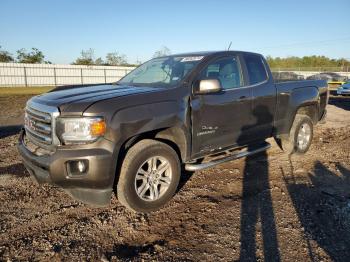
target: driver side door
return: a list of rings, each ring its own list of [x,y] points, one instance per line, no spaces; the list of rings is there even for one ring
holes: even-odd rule
[[[200,72],[198,77],[197,82],[204,79],[216,79],[220,81],[222,89],[221,92],[205,94],[194,94],[191,102],[192,112],[192,154],[194,158],[229,147],[236,145],[244,144],[247,140],[245,129],[249,128],[251,124],[252,92],[250,87],[245,86],[245,83],[239,57],[238,55],[232,55],[217,58],[208,62],[207,66]]]

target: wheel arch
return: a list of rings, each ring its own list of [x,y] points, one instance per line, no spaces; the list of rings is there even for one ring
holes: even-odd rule
[[[280,135],[279,137],[283,139],[285,139],[289,137],[289,133],[292,127],[296,117],[298,114],[301,115],[305,115],[311,118],[313,124],[316,124],[318,120],[318,109],[319,111],[318,103],[315,101],[307,103],[305,103],[300,105],[295,109],[293,114],[292,114],[288,123],[288,126],[285,126],[285,132],[281,134]]]
[[[316,124],[318,120],[318,112],[319,110],[318,105],[315,101],[314,103],[305,105],[300,105],[302,106],[298,107],[294,115],[293,122],[295,118],[295,117],[297,114],[309,116],[314,124]]]
[[[189,149],[188,140],[186,137],[184,130],[179,127],[171,127],[167,128],[163,128],[146,132],[129,137],[123,144],[120,149],[119,156],[122,156],[129,149],[138,142],[144,139],[150,139],[157,140],[169,145],[175,150],[178,155],[181,162],[185,162],[189,155]]]
[[[293,89],[289,94],[289,96],[280,96],[279,98],[277,110],[277,116],[275,124],[275,137],[280,138],[288,138],[290,130],[297,114],[308,115],[312,120],[313,124],[316,124],[319,119],[318,119],[320,107],[320,96],[318,88],[314,86],[307,86]]]

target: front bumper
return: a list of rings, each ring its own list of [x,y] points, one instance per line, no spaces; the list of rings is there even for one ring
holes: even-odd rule
[[[18,150],[23,159],[23,163],[30,174],[38,183],[49,183],[60,187],[74,198],[88,204],[99,206],[104,206],[109,204],[113,190],[113,182],[114,184],[116,162],[114,159],[114,151],[115,147],[113,143],[105,139],[101,139],[92,144],[75,146],[63,146],[59,147],[51,154],[38,156],[31,152],[26,146],[24,141],[25,131],[22,130],[19,137]],[[88,169],[81,175],[76,176],[71,174],[68,167],[69,161],[85,160],[88,164]]]

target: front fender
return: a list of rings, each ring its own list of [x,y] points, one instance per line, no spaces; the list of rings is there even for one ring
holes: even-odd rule
[[[191,141],[188,121],[189,115],[186,98],[181,102],[172,100],[132,106],[118,110],[112,117],[110,121],[110,130],[107,135],[107,139],[117,142],[120,146],[130,139],[146,133],[157,131],[155,135],[156,138],[171,141],[179,148],[182,159],[185,160],[190,154],[189,150]]]
[[[111,140],[115,141],[121,138],[127,139],[133,136],[158,129],[166,128],[182,124],[184,120],[184,113],[180,109],[176,101],[164,101],[166,102],[161,102],[134,106],[122,109],[115,113],[111,120],[110,127],[114,132],[109,133]]]

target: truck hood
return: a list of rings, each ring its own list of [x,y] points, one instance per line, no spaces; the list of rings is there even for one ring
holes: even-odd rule
[[[94,103],[99,102],[103,100],[125,96],[159,91],[164,88],[159,88],[149,87],[113,85],[93,85],[91,86],[77,87],[59,90],[54,90],[50,92],[34,97],[32,101],[45,105],[57,107],[62,112],[69,111],[70,107],[74,106],[74,111],[82,113],[88,107]]]

